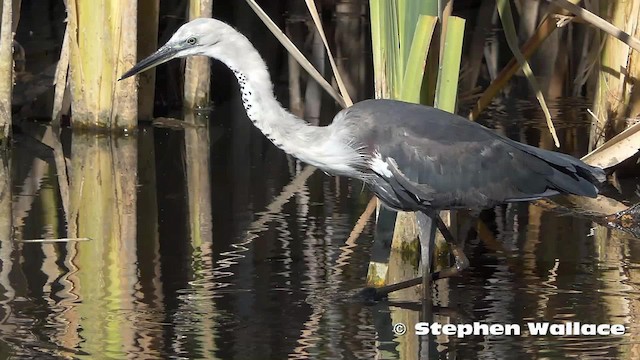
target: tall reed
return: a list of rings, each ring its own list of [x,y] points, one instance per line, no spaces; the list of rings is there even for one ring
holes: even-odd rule
[[[133,78],[122,81],[117,81],[120,75],[136,63],[137,11],[137,0],[107,0],[100,2],[89,0],[67,0],[68,28],[70,39],[70,80],[72,99],[73,125],[77,127],[118,128],[135,128],[137,119],[137,100],[136,83]]]
[[[12,50],[13,34],[13,5],[12,0],[3,0],[1,4],[0,31],[0,142],[7,144],[5,140],[9,136],[11,128],[11,103],[13,83],[13,54]]]
[[[195,57],[186,59],[184,90],[184,108],[193,109],[206,106],[209,102],[210,84],[210,68],[209,59],[205,57]],[[212,0],[190,0],[188,10],[189,20],[202,17],[211,17],[213,5]]]
[[[160,0],[140,0],[138,4],[138,13],[137,58],[140,60],[154,52],[158,46],[158,31],[160,4]],[[144,120],[149,120],[153,118],[156,72],[154,67],[137,75],[138,81],[138,118]]]

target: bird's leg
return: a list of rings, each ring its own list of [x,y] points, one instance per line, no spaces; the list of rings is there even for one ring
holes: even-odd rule
[[[430,292],[430,283],[436,280],[459,275],[461,271],[469,266],[469,262],[463,250],[463,247],[460,241],[455,239],[447,227],[438,214],[434,211],[430,211],[425,213],[417,212],[416,216],[418,224],[421,250],[422,276],[393,284],[375,288],[365,288],[358,294],[364,298],[374,300],[383,298],[392,292],[422,284],[426,295]],[[454,256],[455,262],[454,266],[435,273],[430,273],[431,262],[435,239],[435,230],[436,228],[442,233],[444,238],[451,245],[451,252]],[[437,227],[428,226],[435,223]]]
[[[389,293],[422,284],[423,288],[423,300],[431,299],[430,292],[434,274],[431,274],[431,262],[433,255],[433,250],[435,242],[435,236],[436,226],[434,226],[435,220],[427,214],[420,212],[416,212],[416,217],[418,228],[418,233],[421,249],[421,270],[422,276],[412,279],[376,288],[368,287],[363,290],[357,295],[368,300],[378,300],[386,297]]]
[[[422,212],[416,212],[416,219],[418,227],[420,245],[421,247],[421,262],[420,260],[423,292],[423,301],[431,298],[431,267],[435,242],[436,227],[434,226],[434,218],[428,216]]]
[[[433,280],[456,276],[469,266],[469,261],[465,254],[461,240],[454,237],[451,233],[448,228],[439,215],[435,212],[433,212],[433,218],[438,229],[449,244],[451,253],[454,257],[455,264],[449,268],[440,271],[433,274]]]

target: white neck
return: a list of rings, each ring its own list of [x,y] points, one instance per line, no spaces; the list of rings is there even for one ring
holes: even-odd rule
[[[218,58],[231,69],[239,82],[243,104],[248,116],[256,127],[275,145],[287,153],[307,163],[320,168],[326,172],[337,174],[352,174],[363,162],[363,156],[352,146],[353,141],[347,128],[339,128],[334,126],[320,127],[312,126],[284,109],[276,99],[273,92],[273,86],[265,63],[257,51],[244,36],[238,34],[241,38],[234,42],[234,49],[226,49],[221,53],[212,54],[212,57]]]

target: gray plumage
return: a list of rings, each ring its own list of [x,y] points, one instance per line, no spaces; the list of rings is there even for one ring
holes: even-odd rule
[[[363,145],[369,159],[380,157],[382,171],[370,170],[376,176],[363,178],[375,193],[393,208],[403,210],[420,210],[424,207],[439,209],[466,208],[481,209],[508,202],[526,201],[563,193],[594,197],[598,194],[596,185],[604,180],[604,172],[568,155],[537,148],[505,138],[478,124],[453,114],[429,107],[390,100],[367,100],[354,105],[336,116],[336,126],[350,128],[354,137]],[[384,164],[392,175],[385,177]]]

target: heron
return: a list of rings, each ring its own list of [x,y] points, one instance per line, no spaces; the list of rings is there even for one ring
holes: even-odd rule
[[[481,125],[454,114],[427,106],[388,99],[373,99],[361,101],[339,112],[328,126],[314,126],[290,113],[277,101],[265,61],[247,38],[228,24],[212,18],[199,18],[182,25],[164,45],[122,75],[120,81],[172,59],[201,55],[219,60],[231,70],[238,81],[243,105],[249,120],[275,145],[286,153],[331,175],[343,176],[360,180],[389,208],[398,211],[415,212],[418,225],[422,268],[421,280],[425,294],[432,280],[459,275],[469,264],[460,240],[453,237],[439,215],[439,211],[457,209],[481,210],[505,203],[524,202],[560,194],[571,194],[596,198],[599,184],[605,181],[605,171],[565,154],[541,149],[506,138]],[[435,224],[449,245],[455,263],[449,268],[431,274],[430,263],[435,238],[430,231],[431,224]]]

